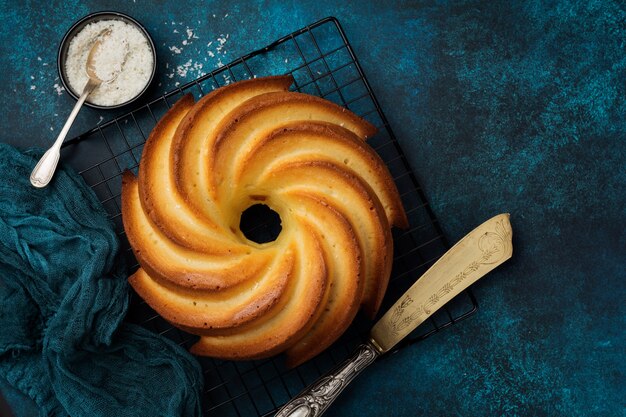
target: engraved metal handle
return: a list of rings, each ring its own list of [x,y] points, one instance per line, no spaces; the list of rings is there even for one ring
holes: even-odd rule
[[[316,417],[322,415],[331,404],[354,378],[364,369],[374,361],[380,354],[373,345],[368,342],[359,346],[353,356],[328,373],[303,391],[289,402],[277,413],[275,417]]]

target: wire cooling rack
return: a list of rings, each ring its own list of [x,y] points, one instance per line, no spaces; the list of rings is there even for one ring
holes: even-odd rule
[[[415,177],[339,23],[335,18],[329,17],[303,28],[160,97],[137,109],[98,126],[67,143],[63,151],[63,160],[78,170],[100,199],[118,230],[129,265],[137,266],[123,231],[120,208],[121,173],[128,168],[136,173],[144,142],[157,121],[177,99],[190,92],[197,98],[219,87],[241,79],[285,73],[292,74],[295,80],[294,90],[323,97],[349,109],[376,125],[380,132],[368,141],[385,161],[397,184],[411,225],[409,230],[402,231],[394,230],[395,255],[392,276],[381,314],[446,251],[449,245]],[[340,340],[319,356],[295,369],[287,370],[281,357],[257,361],[235,362],[198,357],[205,375],[204,416],[270,416],[293,396],[335,365],[346,359],[357,345],[363,341],[372,323],[359,316]],[[466,291],[418,328],[399,348],[422,339],[471,315],[477,309],[477,303],[470,291]],[[134,293],[127,319],[170,338],[186,348],[192,345],[196,337],[185,333],[167,323]],[[258,232],[262,235],[264,224],[260,223]]]

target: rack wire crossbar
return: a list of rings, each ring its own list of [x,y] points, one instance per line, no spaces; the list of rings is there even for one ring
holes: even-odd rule
[[[137,171],[144,143],[155,124],[177,99],[189,93],[198,98],[219,87],[239,80],[260,76],[288,73],[294,77],[294,90],[323,97],[349,109],[377,126],[380,132],[368,141],[386,163],[396,182],[411,225],[408,230],[394,230],[394,264],[389,287],[381,312],[385,310],[448,249],[449,245],[358,61],[339,22],[334,17],[328,17],[281,38],[267,46],[245,55],[130,112],[99,125],[66,143],[62,153],[63,161],[78,170],[95,192],[117,228],[128,265],[137,265],[124,234],[121,218],[121,174],[126,170]],[[205,376],[205,386],[203,411],[205,416],[270,416],[292,397],[332,367],[346,359],[357,345],[363,341],[372,323],[359,316],[345,334],[332,346],[316,358],[294,369],[287,369],[281,357],[255,361],[235,362],[199,357]],[[397,349],[425,338],[473,314],[477,308],[476,299],[468,289],[418,328]],[[188,349],[196,338],[172,326],[155,313],[149,306],[133,293],[127,320],[144,326],[175,341]],[[271,231],[262,224],[254,231],[261,239]]]

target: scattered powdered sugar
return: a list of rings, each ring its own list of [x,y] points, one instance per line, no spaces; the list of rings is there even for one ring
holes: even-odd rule
[[[149,82],[154,63],[153,53],[145,35],[135,26],[120,20],[103,20],[86,25],[70,42],[65,67],[68,83],[75,95],[80,95],[87,82],[86,65],[88,55],[93,45],[107,28],[111,30],[110,34],[102,40],[102,44],[94,58],[96,74],[103,79],[109,78],[116,72],[117,76],[112,82],[100,84],[90,95],[88,101],[96,105],[111,106],[127,102],[141,93]],[[62,87],[55,84],[55,89],[59,95]]]

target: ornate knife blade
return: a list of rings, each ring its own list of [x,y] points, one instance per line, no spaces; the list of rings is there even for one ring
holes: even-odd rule
[[[312,417],[321,415],[356,376],[379,356],[388,351],[444,305],[472,284],[512,256],[512,231],[508,214],[501,214],[490,219],[473,230],[450,249],[417,280],[374,326],[370,333],[369,341],[359,346],[352,357],[314,383],[285,405],[275,417]]]

